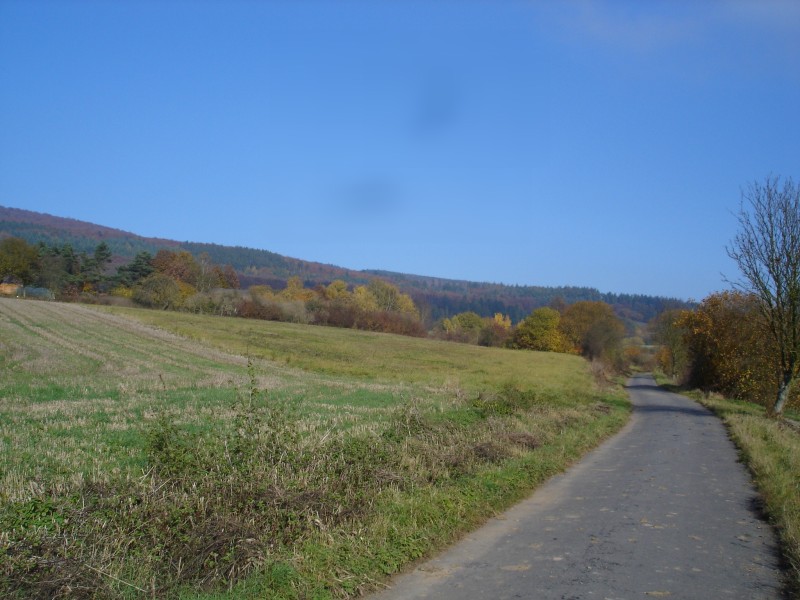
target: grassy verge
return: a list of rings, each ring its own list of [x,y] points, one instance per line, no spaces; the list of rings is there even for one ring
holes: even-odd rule
[[[716,395],[705,395],[697,391],[676,389],[666,378],[658,377],[660,384],[696,399],[715,413],[723,420],[749,469],[764,500],[766,512],[777,531],[786,560],[789,566],[790,585],[792,593],[800,595],[800,432],[784,422],[766,417],[763,407],[751,403],[726,399]]]
[[[577,357],[483,348],[354,331],[146,311],[112,312],[80,306],[6,300],[0,303],[0,588],[4,597],[348,598],[379,586],[386,577],[447,544],[487,518],[511,505],[623,425],[629,411],[623,394],[596,390],[587,365]]]

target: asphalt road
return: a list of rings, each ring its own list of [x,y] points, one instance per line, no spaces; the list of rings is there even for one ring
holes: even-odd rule
[[[374,600],[430,598],[459,600],[520,598],[625,600],[656,598],[687,599],[781,599],[782,577],[773,530],[758,516],[758,497],[720,421],[695,402],[659,389],[650,376],[633,377],[628,389],[635,410],[628,426],[564,474],[556,477],[515,508],[492,520],[441,555],[391,582],[391,588],[375,596]]]

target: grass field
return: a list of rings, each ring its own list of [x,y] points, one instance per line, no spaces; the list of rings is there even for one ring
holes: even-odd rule
[[[584,360],[571,356],[487,348],[349,330],[173,313],[4,299],[0,303],[0,593],[10,597],[229,597],[318,598],[349,597],[380,586],[383,579],[439,548],[523,496],[623,425],[629,408],[621,393],[597,390]]]

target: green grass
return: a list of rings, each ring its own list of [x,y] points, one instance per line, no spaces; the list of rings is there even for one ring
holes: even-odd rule
[[[563,391],[586,384],[583,360],[579,357],[547,353],[524,353],[503,349],[490,349],[469,345],[354,330],[227,318],[209,317],[182,313],[103,307],[114,314],[134,316],[139,320],[170,332],[209,344],[228,352],[271,360],[310,372],[357,379],[361,384],[365,381],[398,382],[452,387],[472,391],[500,385],[510,380],[518,380],[523,384],[534,384]],[[574,381],[576,371],[581,371],[578,380]]]
[[[629,412],[622,393],[597,390],[585,361],[573,356],[485,348],[367,332],[165,312],[112,309],[30,301],[0,300],[0,573],[0,591],[10,596],[141,597],[224,597],[319,598],[350,597],[379,586],[383,579],[442,547],[522,497],[622,426]]]
[[[723,420],[744,461],[752,473],[756,484],[764,500],[766,513],[778,534],[786,561],[789,566],[789,592],[800,596],[800,431],[786,423],[767,416],[764,407],[749,402],[726,399],[714,394],[706,395],[696,390],[682,390],[673,385],[663,376],[658,378],[660,384],[677,392],[690,396],[710,409]],[[797,418],[793,411],[789,416]]]

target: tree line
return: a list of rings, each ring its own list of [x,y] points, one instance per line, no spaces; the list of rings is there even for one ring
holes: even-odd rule
[[[8,237],[0,240],[0,277],[4,283],[16,283],[20,285],[46,288],[60,299],[88,298],[95,294],[107,294],[132,297],[134,290],[139,291],[159,275],[168,277],[177,285],[183,284],[182,293],[186,296],[198,291],[207,291],[216,287],[239,288],[238,278],[231,266],[214,265],[206,254],[196,258],[186,251],[159,250],[154,257],[147,251],[139,252],[130,263],[121,265],[113,272],[111,250],[106,242],[99,242],[91,253],[76,251],[71,244],[47,244],[43,242],[33,245],[20,238]]]
[[[714,293],[705,298],[695,310],[671,310],[663,313],[653,321],[653,330],[660,347],[657,357],[661,369],[680,382],[695,388],[761,404],[772,414],[780,415],[786,406],[800,406],[800,390],[795,386],[800,370],[800,187],[791,180],[770,176],[762,182],[755,182],[742,191],[742,202],[738,213],[739,231],[726,250],[741,271],[741,278],[730,282],[733,290]]]
[[[59,245],[51,245],[41,242],[37,245],[32,245],[20,238],[10,237],[0,240],[0,273],[3,283],[15,283],[25,286],[45,288],[60,296],[77,294],[100,289],[109,281],[105,272],[108,264],[111,260],[112,254],[107,244],[103,243],[98,244],[92,253],[78,252],[69,244]]]
[[[290,277],[299,276],[307,287],[326,285],[335,280],[342,280],[351,286],[367,285],[374,278],[390,282],[412,297],[422,313],[426,325],[459,313],[473,311],[481,315],[492,315],[499,312],[509,316],[515,322],[521,321],[537,308],[549,306],[560,297],[570,304],[580,301],[602,301],[611,305],[619,317],[631,321],[646,322],[667,308],[685,308],[692,305],[678,299],[630,294],[602,293],[593,288],[570,286],[553,287],[509,285],[494,283],[462,281],[376,270],[358,271],[286,257],[266,250],[225,246],[209,243],[180,242],[143,237],[94,224],[21,210],[0,207],[0,237],[9,236],[21,238],[32,244],[42,242],[52,247],[71,246],[76,254],[84,252],[91,255],[99,241],[105,242],[114,257],[112,265],[131,260],[139,253],[148,252],[152,257],[162,248],[174,251],[186,250],[196,257],[206,253],[213,263],[231,265],[238,275],[242,289],[255,285],[269,285],[276,289],[282,288]]]
[[[509,315],[501,313],[486,317],[470,310],[440,319],[427,327],[420,309],[411,296],[385,280],[376,277],[363,285],[352,285],[340,280],[308,287],[299,277],[290,277],[283,288],[277,289],[267,285],[253,285],[242,291],[236,271],[231,266],[214,264],[205,251],[196,256],[185,250],[160,250],[153,256],[145,251],[138,253],[130,262],[111,268],[111,251],[103,241],[90,253],[76,253],[70,245],[32,245],[19,238],[5,238],[0,243],[0,273],[4,281],[50,289],[59,299],[114,303],[133,303],[144,307],[361,329],[435,338],[487,346],[581,354],[591,359],[600,359],[610,364],[620,364],[621,343],[626,329],[609,305],[601,301],[581,301],[568,306],[562,301],[553,302],[553,307],[538,308],[515,325]]]
[[[241,290],[237,273],[231,266],[214,264],[205,251],[196,257],[186,250],[159,250],[154,256],[145,251],[139,253],[129,263],[118,266],[114,272],[110,266],[111,252],[104,242],[99,243],[93,253],[75,252],[70,245],[30,244],[21,238],[10,237],[0,240],[0,276],[4,283],[48,289],[58,299],[122,304],[126,301],[151,308],[336,326],[421,336],[427,334],[418,309],[411,298],[391,284],[376,278],[365,285],[350,286],[341,280],[307,289],[299,277],[290,277],[283,289],[276,290],[266,285],[251,286],[247,291]]]
[[[626,334],[625,324],[615,315],[613,308],[603,301],[580,301],[569,305],[556,299],[552,306],[537,308],[514,326],[509,316],[498,312],[492,317],[482,317],[474,312],[468,311],[440,320],[431,333],[441,339],[491,346],[500,346],[516,349],[577,354],[619,370],[625,367],[626,359],[623,342]]]

